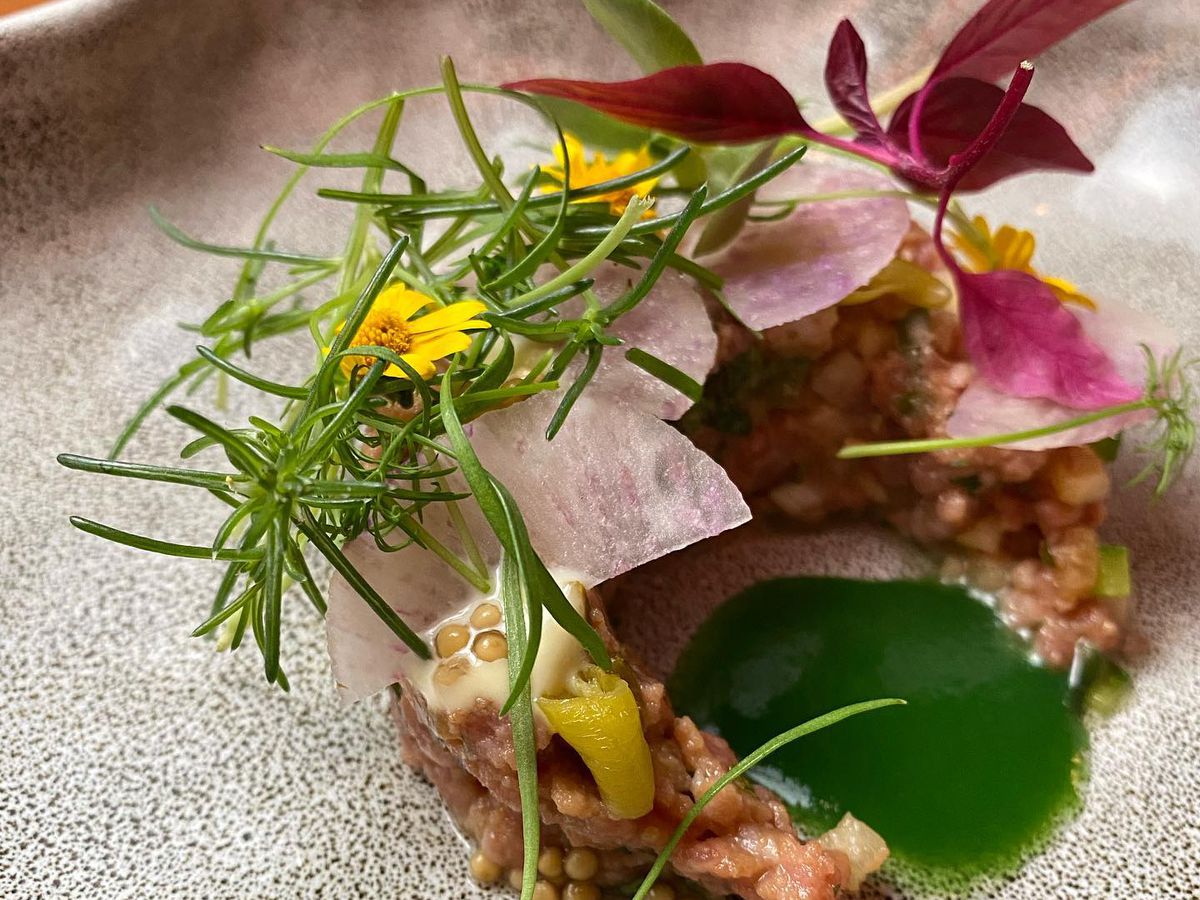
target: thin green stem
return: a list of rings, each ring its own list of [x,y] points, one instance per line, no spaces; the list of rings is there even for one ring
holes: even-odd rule
[[[364,244],[366,240],[371,216],[370,210],[366,207],[356,207],[354,219],[343,256],[343,266],[338,289],[339,293],[347,290],[357,277]],[[387,158],[390,153],[404,108],[403,100],[394,97],[387,106],[372,151],[375,156]],[[384,172],[383,166],[372,166],[367,168],[363,178],[363,191],[378,190],[382,183]]]
[[[481,576],[485,576],[488,570],[477,542],[466,522],[458,502],[448,502],[447,508],[451,521],[472,565]],[[476,586],[484,593],[490,593],[491,586],[486,577],[484,581],[486,586]]]
[[[474,566],[463,560],[435,537],[415,517],[406,517],[400,526],[424,547],[434,553],[477,590],[484,594],[490,593],[492,586],[485,574],[486,570],[473,541],[468,549],[469,556],[473,548],[472,562]],[[454,501],[447,504],[450,510],[456,510],[457,505]],[[451,512],[452,519],[455,512]]]
[[[890,706],[904,705],[906,701],[899,699],[881,699],[852,704],[830,712],[795,727],[773,738],[745,757],[712,784],[685,815],[634,895],[632,900],[644,900],[668,863],[673,852],[689,828],[711,800],[723,789],[780,748],[802,737],[828,727],[853,716]]]
[[[651,206],[653,202],[634,197],[618,221],[607,232],[590,252],[553,278],[530,290],[513,298],[510,305],[515,306],[531,303],[583,279],[599,266],[612,254],[634,227],[645,211]]]
[[[918,454],[953,449],[966,449],[1004,445],[1052,435],[1103,420],[1107,418],[1154,407],[1156,401],[1152,398],[1145,398],[1082,415],[1057,423],[1037,428],[1003,434],[960,438],[937,438],[857,444],[845,446],[836,454],[839,459],[854,459],[898,455]]]
[[[931,199],[936,203],[936,198],[928,198],[915,192],[898,189],[858,189],[814,194],[785,198],[774,198],[767,200],[755,200],[755,206],[792,206],[833,201],[887,197],[899,198],[909,201],[924,202]]]

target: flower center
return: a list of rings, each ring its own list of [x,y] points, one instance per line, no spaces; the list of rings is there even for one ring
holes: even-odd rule
[[[390,314],[385,313],[381,315],[371,315],[358,331],[350,343],[350,347],[367,346],[378,346],[387,348],[398,354],[408,353],[412,346],[413,336],[406,320]]]

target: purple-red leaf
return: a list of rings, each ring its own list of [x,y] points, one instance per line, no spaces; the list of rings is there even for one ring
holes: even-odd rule
[[[1131,384],[1145,384],[1148,376],[1147,358],[1143,346],[1158,360],[1178,350],[1180,344],[1178,336],[1164,324],[1144,313],[1107,298],[1101,298],[1095,311],[1071,306],[1070,311],[1079,321],[1088,338],[1107,351],[1119,374]],[[975,379],[962,394],[946,426],[946,435],[956,438],[1002,434],[1058,424],[1078,416],[1079,411],[1042,398],[1017,398],[997,392],[982,379]],[[1150,410],[1139,410],[1007,446],[1013,449],[1034,450],[1083,445],[1118,433],[1129,426],[1154,417]]]
[[[603,82],[554,79],[530,79],[503,84],[507,89],[571,100],[627,122],[676,135],[688,141],[707,143],[742,143],[790,133],[811,132],[789,91],[774,77],[754,67],[739,63],[719,63],[710,65],[673,67],[633,81]]]
[[[944,50],[930,78],[931,82],[952,76],[970,76],[992,82],[1014,69],[1022,60],[1034,57],[1088,23],[1127,0],[989,0],[959,31]]]
[[[958,285],[959,313],[965,349],[986,382],[997,390],[1015,397],[1045,398],[1075,409],[1096,409],[1134,399],[1141,393],[1123,378],[1105,352],[1087,337],[1078,319],[1065,309],[1049,286],[1032,274],[1015,270],[1000,270],[977,274],[964,272],[943,243],[942,230],[948,205],[955,189],[995,152],[1024,106],[1022,101],[1033,77],[1033,65],[1022,61],[985,124],[967,146],[950,157],[934,223],[933,238],[939,253]]]
[[[958,190],[978,190],[1006,177],[1034,170],[1067,170],[1087,173],[1093,170],[1092,164],[1057,120],[1034,105],[1022,104],[998,142],[957,185]],[[1002,88],[971,78],[952,78],[932,85],[926,98],[919,129],[922,150],[932,163],[943,167],[952,155],[963,150],[987,124],[1006,92]],[[915,97],[908,97],[897,109],[888,126],[888,135],[901,148],[909,151],[909,122]]]
[[[885,143],[882,127],[871,105],[867,85],[868,64],[864,44],[857,31],[848,19],[843,19],[839,24],[830,43],[825,70],[825,80],[828,93],[836,109],[860,136],[879,144]]]
[[[992,387],[1015,397],[1043,397],[1075,409],[1096,409],[1136,399],[1140,390],[1123,379],[1106,353],[1086,336],[1078,319],[1061,304],[1049,287],[1033,275],[1010,269],[977,274],[957,270],[961,323],[965,346],[978,371]]]

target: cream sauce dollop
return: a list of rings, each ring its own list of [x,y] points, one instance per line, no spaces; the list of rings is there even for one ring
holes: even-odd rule
[[[485,631],[497,631],[507,635],[505,622],[478,629],[470,623],[471,614],[480,604],[491,603],[503,608],[496,590],[489,595],[480,594],[472,598],[461,608],[429,628],[423,636],[431,647],[436,646],[436,635],[447,625],[461,625],[471,633],[466,646],[448,659],[421,660],[410,653],[402,664],[410,683],[423,694],[430,709],[445,713],[472,708],[480,699],[501,706],[509,694],[508,658],[484,661],[470,652],[476,636]],[[569,678],[587,663],[587,654],[581,644],[542,608],[542,634],[530,681],[533,698],[565,695]],[[570,604],[582,615],[586,615],[586,590],[575,573],[553,572]],[[452,661],[460,666],[465,662],[465,671],[452,680],[438,677],[439,668]],[[535,703],[535,716],[542,716]]]

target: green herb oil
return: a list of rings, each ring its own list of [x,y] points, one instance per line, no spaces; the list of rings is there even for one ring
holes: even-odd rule
[[[776,754],[751,775],[780,794],[802,826],[814,832],[829,828],[848,810],[881,833],[906,871],[944,886],[1015,867],[1077,804],[1086,732],[1067,706],[1067,675],[1034,665],[1024,644],[997,620],[992,610],[960,588],[919,582],[872,582],[826,578],[791,578],[764,582],[733,598],[703,625],[681,657],[670,687],[678,709],[723,735],[739,753],[745,753],[790,726],[845,703],[880,696],[904,697],[909,705],[881,710],[796,742]]]

